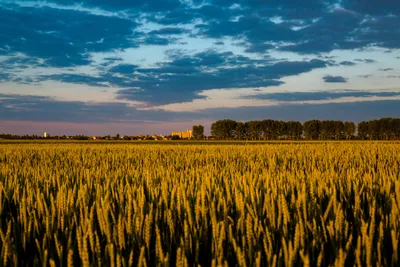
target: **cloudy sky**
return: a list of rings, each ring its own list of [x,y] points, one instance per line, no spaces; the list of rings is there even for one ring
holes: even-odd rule
[[[22,134],[40,133],[46,131],[52,134],[111,134],[168,133],[173,130],[183,130],[199,123],[209,128],[212,121],[225,118],[240,120],[265,119],[300,120],[315,119],[336,119],[357,121],[387,116],[400,117],[400,5],[397,0],[235,0],[157,0],[73,0],[19,1],[0,0],[0,132]]]

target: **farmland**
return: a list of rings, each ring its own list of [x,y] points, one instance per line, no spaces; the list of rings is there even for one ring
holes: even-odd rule
[[[400,143],[390,142],[252,143],[206,143],[165,144],[157,143],[42,143],[11,142],[0,144],[0,227],[1,265],[84,266],[236,266],[399,266],[400,214]]]

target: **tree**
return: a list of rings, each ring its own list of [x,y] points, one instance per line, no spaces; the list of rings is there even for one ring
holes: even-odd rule
[[[242,122],[238,122],[236,126],[236,139],[241,140],[247,138],[248,129],[247,128],[248,125]]]
[[[344,133],[346,140],[350,140],[354,135],[356,130],[356,126],[354,122],[350,122],[346,121],[345,123],[344,121]]]
[[[318,120],[312,120],[306,121],[303,125],[297,121],[287,121],[289,122],[268,119],[260,121],[256,120],[245,122],[238,122],[227,119],[214,122],[211,127],[211,133],[217,139],[236,139],[240,140],[245,139],[258,140],[262,139],[269,140],[275,140],[280,138],[296,140],[302,138],[304,133],[305,139],[314,140],[329,140],[333,139],[338,140],[344,139],[351,140],[357,132],[357,138],[363,140],[367,139],[374,140],[387,140],[400,139],[400,118],[383,118],[379,119],[359,122],[357,128],[355,123],[350,121],[326,120],[322,121]]]
[[[385,140],[389,140],[393,132],[392,127],[392,118],[382,118],[378,121],[380,121],[380,134],[379,134],[381,138]]]
[[[369,122],[365,121],[360,121],[357,126],[358,138],[362,140],[364,140],[368,138],[369,128]]]
[[[398,118],[394,119],[393,119],[391,124],[391,128],[393,133],[393,137],[397,140],[399,140],[400,138],[400,119],[396,119]]]
[[[261,121],[262,136],[264,139],[265,140],[269,140],[273,139],[274,131],[274,121],[269,119],[267,120],[265,120]]]
[[[260,121],[250,121],[245,124],[247,124],[248,134],[248,138],[252,140],[259,140],[262,134],[262,122]]]
[[[368,122],[368,133],[370,140],[372,140],[376,139],[376,140],[380,139],[381,131],[381,122],[378,120],[372,120]]]
[[[281,133],[284,128],[282,125],[281,121],[279,121],[268,119],[269,120],[264,120],[260,122],[261,126],[262,135],[265,141],[266,140],[274,140],[278,139],[279,136],[281,136]]]
[[[323,120],[325,121],[321,121],[320,135],[320,139],[327,140],[328,140],[332,139],[335,135],[335,122],[331,120]]]
[[[203,139],[204,137],[204,126],[200,125],[193,125],[192,130],[192,134],[193,138],[197,140],[199,139]]]
[[[343,137],[344,133],[344,123],[341,121],[334,121],[333,125],[333,129],[334,137],[336,140],[340,140]]]
[[[304,133],[306,138],[310,140],[316,140],[320,138],[321,132],[321,121],[317,120],[309,120],[311,121],[306,121],[303,126]]]
[[[217,121],[213,123],[212,122],[211,129],[211,134],[214,138],[219,139],[223,139],[224,135],[223,128],[221,124],[221,121]]]
[[[171,140],[180,140],[180,137],[177,135],[173,135],[171,138]]]
[[[116,137],[117,140],[121,139],[120,138],[120,134],[117,134]]]
[[[288,137],[293,140],[297,140],[300,139],[303,133],[303,126],[300,122],[296,121],[290,121],[286,123],[287,133]]]
[[[225,119],[226,120],[221,120],[214,122],[211,126],[211,135],[218,139],[232,139],[235,135],[235,133],[237,122],[233,120]]]
[[[276,121],[277,125],[277,138],[284,138],[286,139],[289,134],[288,133],[288,124],[284,121]]]

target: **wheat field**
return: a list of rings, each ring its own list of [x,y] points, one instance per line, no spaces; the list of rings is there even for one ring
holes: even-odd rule
[[[84,144],[0,144],[0,208],[1,266],[274,266],[399,266],[400,212],[400,143],[374,142],[338,143],[322,143],[251,145],[196,145]]]

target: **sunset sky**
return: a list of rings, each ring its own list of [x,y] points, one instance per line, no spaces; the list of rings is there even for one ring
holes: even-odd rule
[[[229,1],[168,0],[162,1],[136,0],[74,0],[14,1],[0,0],[0,133],[29,134],[40,134],[46,131],[51,134],[120,135],[145,133],[168,134],[173,130],[185,130],[195,124],[204,124],[207,133],[210,125],[214,120],[228,118],[240,121],[262,119],[303,120],[314,119],[336,119],[357,121],[389,116],[400,117],[400,5],[398,0],[245,0]]]

